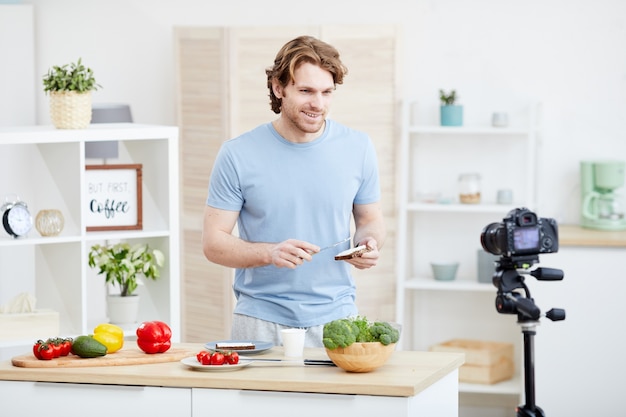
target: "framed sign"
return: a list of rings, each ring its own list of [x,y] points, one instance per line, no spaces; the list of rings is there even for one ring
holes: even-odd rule
[[[121,165],[87,165],[85,173],[85,197],[86,231],[131,230],[142,230],[142,164],[123,164]]]

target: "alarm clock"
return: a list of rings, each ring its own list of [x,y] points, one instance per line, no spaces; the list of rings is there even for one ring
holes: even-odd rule
[[[0,209],[1,214],[2,212],[2,224],[6,232],[12,237],[17,238],[27,235],[33,225],[33,220],[26,203],[22,201],[21,202],[18,196],[14,201],[9,201],[5,198],[5,204]]]

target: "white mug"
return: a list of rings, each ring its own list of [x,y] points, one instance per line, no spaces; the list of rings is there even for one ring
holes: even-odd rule
[[[286,329],[281,329],[281,336],[284,349],[284,356],[290,358],[298,358],[303,356],[303,352],[305,337],[306,330],[301,328],[290,328]]]
[[[497,127],[504,127],[508,126],[508,114],[505,112],[494,112],[492,116],[492,126]]]
[[[511,189],[501,189],[497,191],[497,203],[500,204],[511,204],[513,201],[513,193]]]

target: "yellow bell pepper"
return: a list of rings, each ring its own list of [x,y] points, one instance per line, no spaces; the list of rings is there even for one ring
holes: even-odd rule
[[[123,347],[124,339],[124,333],[122,329],[118,326],[111,324],[107,323],[103,323],[94,328],[93,338],[103,344],[107,347],[107,354],[113,353],[119,350]]]

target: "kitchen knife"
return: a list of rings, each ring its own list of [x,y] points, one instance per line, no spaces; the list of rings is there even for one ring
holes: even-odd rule
[[[338,242],[320,249],[320,250],[318,253],[335,247],[346,242],[350,240],[351,238],[349,235],[348,237]]]
[[[240,354],[239,358],[244,360],[264,362],[275,362],[294,363],[301,362],[305,365],[315,365],[332,366],[336,366],[331,360],[315,359],[307,359],[299,360],[277,359],[261,358],[257,358],[246,356],[241,356]]]

